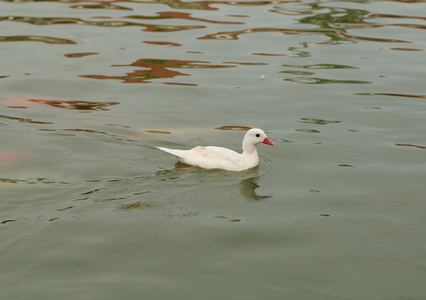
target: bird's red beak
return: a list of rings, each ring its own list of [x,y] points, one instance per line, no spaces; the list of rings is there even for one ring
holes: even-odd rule
[[[265,138],[263,142],[264,143],[269,145],[274,146],[274,143],[270,140],[267,138]]]

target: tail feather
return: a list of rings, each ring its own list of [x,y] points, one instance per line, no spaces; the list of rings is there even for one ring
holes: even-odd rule
[[[169,153],[178,157],[181,157],[183,150],[179,150],[166,148],[162,147],[157,147],[158,149],[163,151]]]

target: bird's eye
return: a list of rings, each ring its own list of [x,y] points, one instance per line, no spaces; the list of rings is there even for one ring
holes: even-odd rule
[[[260,137],[260,134],[256,134],[256,137]]]

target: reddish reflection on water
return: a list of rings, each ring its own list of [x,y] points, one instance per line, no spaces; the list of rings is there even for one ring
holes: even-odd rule
[[[24,158],[28,156],[29,154],[29,152],[25,151],[10,151],[6,152],[0,152],[0,162],[7,161],[15,160]]]
[[[15,106],[21,105],[28,104],[28,99],[26,98],[15,98],[11,99],[8,99],[0,100],[0,104],[3,104]]]
[[[114,65],[114,67],[130,67],[128,66],[145,68],[145,70],[136,70],[133,72],[123,76],[86,75],[80,75],[80,77],[96,79],[112,79],[121,80],[125,83],[149,83],[149,80],[163,78],[173,78],[179,76],[190,76],[188,74],[177,71],[169,70],[173,68],[184,69],[219,68],[228,68],[236,66],[224,65],[213,65],[206,61],[175,60],[153,59],[141,59],[129,65]],[[180,83],[167,83],[170,84],[182,84]],[[184,83],[181,85],[189,85]],[[196,84],[188,84],[192,86]]]

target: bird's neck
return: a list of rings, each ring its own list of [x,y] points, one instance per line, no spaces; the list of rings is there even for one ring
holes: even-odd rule
[[[250,144],[245,144],[243,143],[242,147],[243,151],[242,155],[252,155],[257,153],[256,145]]]

